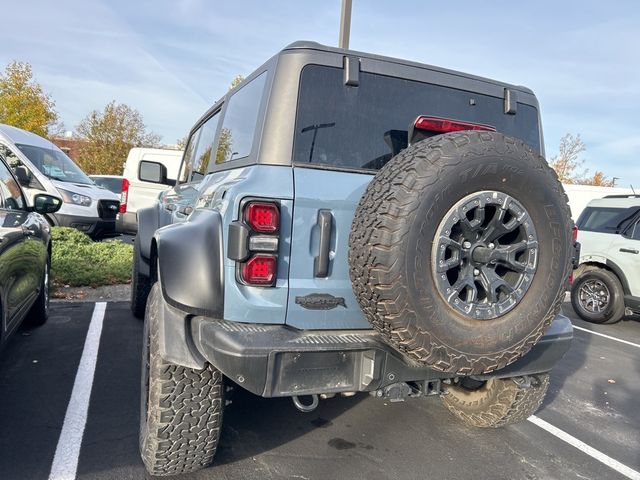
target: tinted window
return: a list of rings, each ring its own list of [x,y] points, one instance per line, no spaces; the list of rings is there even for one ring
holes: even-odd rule
[[[520,138],[537,151],[540,147],[537,110],[529,105],[519,104],[517,115],[504,115],[502,99],[430,84],[361,72],[359,87],[344,86],[343,70],[339,68],[311,65],[303,69],[299,96],[294,149],[294,161],[300,164],[321,164],[339,167],[354,168],[379,169],[394,155],[407,145],[408,129],[418,116],[425,115],[491,125],[504,134]]]
[[[227,105],[219,138],[216,159],[217,164],[246,157],[251,154],[260,105],[262,100],[266,78],[266,71],[254,79],[231,96]]]
[[[24,209],[25,207],[24,200],[19,186],[4,163],[0,163],[0,208],[9,209]]]
[[[629,237],[635,240],[640,240],[640,220],[637,220],[629,232]]]
[[[187,182],[190,173],[191,163],[193,156],[198,140],[202,127],[197,130],[190,136],[185,149],[183,156],[183,161],[181,165],[181,170],[178,178],[180,183]]]
[[[617,233],[626,228],[635,215],[640,210],[640,206],[636,207],[626,208],[587,207],[580,216],[577,223],[579,230],[606,233]]]
[[[122,179],[118,178],[106,177],[93,177],[93,176],[89,178],[91,178],[96,184],[113,192],[120,195],[122,188]]]
[[[200,128],[200,133],[199,138],[191,159],[191,181],[195,181],[199,180],[205,175],[209,168],[213,150],[215,137],[219,119],[219,115],[217,113],[207,120]]]

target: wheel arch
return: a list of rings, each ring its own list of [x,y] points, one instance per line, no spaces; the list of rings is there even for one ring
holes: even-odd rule
[[[576,275],[576,280],[583,272],[579,270],[584,267],[594,267],[603,269],[608,271],[614,274],[618,279],[622,285],[624,294],[626,295],[630,294],[629,284],[627,279],[619,265],[607,258],[601,259],[591,259],[587,261],[581,263],[578,269],[578,275]]]

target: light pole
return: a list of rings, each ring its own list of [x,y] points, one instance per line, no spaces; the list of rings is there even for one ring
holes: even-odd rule
[[[352,4],[352,0],[342,0],[341,17],[339,39],[339,48],[349,49],[350,30],[351,18]]]

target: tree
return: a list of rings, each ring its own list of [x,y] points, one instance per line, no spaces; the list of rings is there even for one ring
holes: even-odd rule
[[[188,139],[188,135],[185,135],[184,137],[177,139],[176,144],[180,150],[184,150],[185,147]]]
[[[578,184],[614,187],[616,183],[616,178],[610,179],[601,171],[597,171],[590,177],[588,169],[581,169],[585,161],[580,158],[580,154],[587,150],[579,134],[575,135],[568,133],[560,139],[559,154],[551,158],[550,165],[556,172],[561,182],[567,184]]]
[[[234,88],[242,82],[245,78],[243,75],[236,75],[231,81],[229,89],[233,89]]]
[[[559,178],[562,183],[580,183],[577,180],[586,174],[586,170],[581,175],[575,172],[584,164],[584,160],[579,159],[579,155],[586,150],[586,148],[579,134],[575,135],[568,133],[560,139],[559,154],[551,158],[550,165],[556,172]]]
[[[83,141],[81,148],[78,162],[83,170],[89,174],[107,174],[120,175],[125,161],[130,149],[134,147],[155,147],[159,145],[160,138],[157,134],[147,131],[141,114],[135,109],[125,104],[119,104],[112,100],[101,112],[96,110],[92,111],[81,121],[76,130]]]
[[[47,137],[57,125],[58,115],[54,109],[55,104],[50,95],[44,92],[40,84],[33,80],[32,66],[28,63],[13,61],[6,67],[4,74],[0,74],[0,123],[5,123],[34,133],[43,137]]]
[[[600,171],[596,171],[592,177],[581,179],[580,183],[584,185],[602,186],[607,187],[615,187],[617,179],[616,177],[610,179],[604,175],[604,173]]]

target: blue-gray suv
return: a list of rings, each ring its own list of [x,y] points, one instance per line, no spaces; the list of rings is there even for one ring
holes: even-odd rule
[[[549,371],[568,349],[573,335],[570,321],[559,314],[574,254],[570,214],[561,184],[545,160],[538,102],[529,89],[417,63],[297,41],[278,53],[212,106],[190,131],[177,183],[159,196],[156,206],[138,212],[131,305],[134,315],[145,318],[140,443],[142,459],[152,475],[169,475],[197,470],[212,463],[220,435],[226,391],[239,387],[264,397],[290,397],[301,411],[312,411],[321,399],[363,391],[390,401],[437,394],[454,416],[474,427],[497,427],[524,420],[540,406],[549,383]],[[140,178],[170,185],[162,164],[141,162]]]

